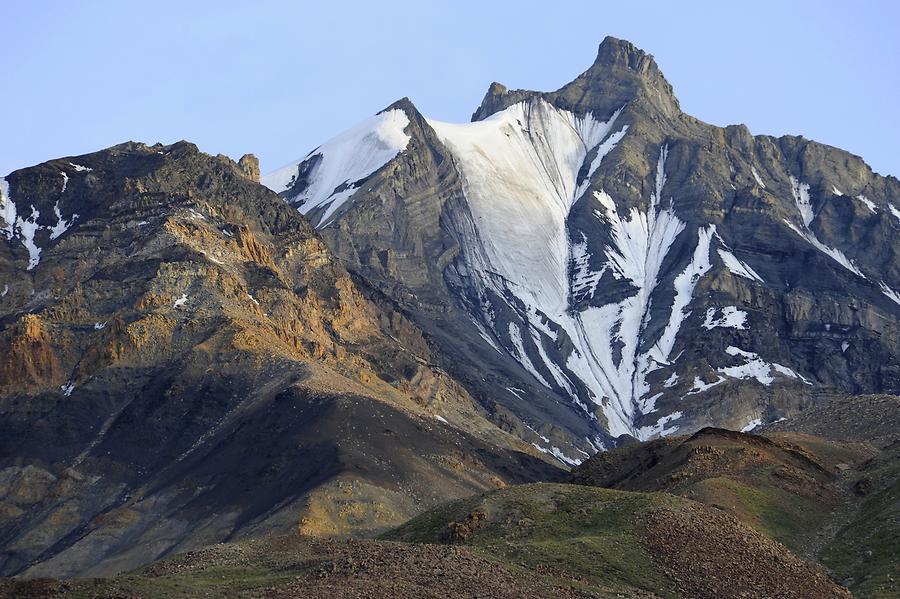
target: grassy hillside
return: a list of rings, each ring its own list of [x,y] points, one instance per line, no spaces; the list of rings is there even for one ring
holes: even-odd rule
[[[837,578],[845,582],[858,596],[876,599],[888,599],[900,596],[900,443],[895,443],[876,457],[862,464],[851,475],[848,482],[858,499],[829,542],[825,544],[819,555],[822,563],[832,570]]]
[[[900,422],[900,397],[873,396],[838,399],[824,408],[809,411],[752,435],[717,429],[704,429],[689,437],[675,437],[624,447],[597,455],[573,471],[570,481],[580,484],[637,491],[667,492],[689,498],[722,510],[802,556],[821,563],[834,578],[847,586],[859,597],[877,599],[900,596],[900,486],[900,443],[897,439]]]
[[[515,598],[525,597],[736,598],[849,598],[850,594],[830,581],[820,570],[723,512],[686,499],[662,493],[637,493],[562,484],[534,484],[509,487],[455,502],[431,510],[377,540],[339,541],[293,536],[224,544],[167,559],[135,572],[108,579],[64,581],[0,581],[0,597],[64,597],[68,598],[137,597],[148,599],[200,597],[391,597],[397,599],[420,597],[449,597]]]
[[[832,514],[845,500],[845,493],[836,482],[842,472],[836,465],[857,461],[871,455],[863,449],[815,439],[804,435],[782,434],[776,439],[717,429],[704,429],[690,437],[679,437],[623,448],[596,456],[574,471],[571,480],[581,484],[641,491],[664,491],[690,498],[726,511],[746,524],[800,552],[807,552],[816,542],[816,532],[828,522]]]
[[[453,503],[425,513],[383,537],[411,542],[461,544],[479,549],[505,563],[521,565],[559,581],[576,581],[580,588],[599,593],[647,593],[663,597],[835,597],[850,596],[811,565],[799,559],[782,546],[747,527],[725,513],[679,497],[661,493],[635,493],[569,485],[535,484],[510,487]]]

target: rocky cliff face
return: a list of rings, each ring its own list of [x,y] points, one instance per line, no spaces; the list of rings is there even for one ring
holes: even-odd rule
[[[427,120],[405,99],[262,181],[307,215],[348,268],[391,296],[441,347],[446,366],[502,426],[569,464],[626,438],[646,439],[710,425],[748,430],[843,393],[897,392],[900,382],[897,358],[900,274],[895,235],[900,225],[900,181],[877,175],[857,156],[801,138],[753,136],[745,126],[714,127],[683,113],[671,87],[650,56],[625,41],[606,38],[589,70],[554,93],[511,90],[494,83],[469,124],[456,125]]]
[[[171,552],[270,530],[295,529],[318,534],[373,533],[396,524],[445,498],[554,474],[556,467],[517,450],[536,451],[492,425],[462,385],[434,364],[432,343],[383,296],[350,276],[303,217],[256,181],[256,160],[206,156],[185,142],[168,146],[127,143],[95,154],[52,161],[7,175],[2,184],[0,273],[0,573],[35,575],[103,574],[138,565]]]

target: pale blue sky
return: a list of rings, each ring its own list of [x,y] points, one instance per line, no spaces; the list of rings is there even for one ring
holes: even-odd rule
[[[891,0],[739,2],[646,1],[538,2],[441,1],[393,2],[157,1],[149,2],[0,0],[2,19],[0,43],[0,174],[56,157],[88,152],[128,140],[169,143],[187,138],[209,153],[258,154],[264,173],[301,156],[326,139],[406,95],[426,114],[445,121],[467,121],[494,79],[512,88],[555,90],[589,66],[604,35],[626,38],[655,56],[688,113],[717,125],[745,122],[755,134],[799,134],[861,154],[878,173],[900,176],[900,66],[900,3]]]

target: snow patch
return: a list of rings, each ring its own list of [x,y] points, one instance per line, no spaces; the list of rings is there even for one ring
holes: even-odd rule
[[[809,195],[810,184],[802,183],[792,176],[790,179],[792,188],[792,192],[803,223],[804,228],[808,228],[815,216],[812,207]]]
[[[72,392],[73,392],[75,387],[74,383],[70,381],[65,384],[61,386],[61,390],[66,397],[71,396]]]
[[[526,399],[521,395],[525,391],[520,389],[510,387],[506,387],[507,390],[512,394],[519,399],[524,401]]]
[[[88,167],[70,162],[68,164],[74,168],[76,172],[89,172],[93,170],[93,169]]]
[[[881,290],[884,295],[899,305],[900,305],[900,294],[896,291],[887,285],[884,281],[880,281],[879,284]]]
[[[670,435],[678,430],[679,426],[666,427],[667,424],[680,418],[683,416],[682,412],[674,412],[657,420],[656,424],[648,427],[642,427],[637,430],[638,437],[643,440]]]
[[[287,199],[298,208],[301,213],[306,214],[319,207],[326,208],[316,224],[318,229],[328,224],[332,216],[357,190],[356,183],[366,178],[384,166],[405,149],[411,138],[403,131],[409,124],[409,118],[403,110],[391,109],[374,116],[323,144],[304,158],[279,169],[263,178],[261,183],[278,193],[285,191],[294,185],[302,165],[313,159],[308,174],[308,185],[295,196]]]
[[[833,194],[839,197],[845,196],[844,195],[837,187],[833,185],[832,188],[832,190]]]
[[[720,248],[717,251],[724,264],[729,271],[734,274],[760,283],[764,283],[763,279],[747,264],[736,257],[733,253],[726,249]]]
[[[523,422],[524,425],[537,436],[545,443],[550,443],[550,439],[547,437],[539,433],[537,430],[526,423]]]
[[[12,239],[15,235],[15,226],[17,218],[17,211],[15,203],[11,200],[8,181],[4,178],[0,178],[0,214],[5,224],[4,228],[2,229],[5,234],[6,239]]]
[[[561,462],[569,466],[576,466],[581,464],[583,460],[566,456],[558,447],[554,446],[547,448],[542,447],[535,443],[531,443],[535,448],[542,453],[552,455]]]
[[[766,189],[766,185],[765,185],[755,167],[751,167],[751,171],[754,178],[756,182],[762,189]]]
[[[877,208],[874,202],[873,202],[863,195],[861,194],[856,196],[856,199],[863,203],[867,208],[873,214],[877,213]]]
[[[94,325],[94,329],[97,330],[101,330],[105,328],[107,324],[106,322],[102,323],[97,321]]]
[[[7,240],[18,238],[29,253],[29,263],[26,270],[33,270],[39,263],[42,249],[36,244],[35,237],[36,233],[42,229],[50,230],[50,239],[54,240],[64,233],[74,222],[78,215],[74,213],[69,222],[63,219],[59,209],[58,200],[54,207],[54,211],[57,218],[56,224],[50,228],[36,223],[41,213],[31,204],[31,215],[26,219],[18,214],[16,206],[10,195],[8,183],[5,178],[0,178],[0,215],[6,223],[2,230]]]
[[[762,418],[757,418],[750,421],[739,431],[743,433],[747,433],[762,425]]]
[[[682,324],[691,313],[685,312],[692,298],[697,283],[711,268],[711,263],[709,257],[711,240],[716,228],[714,224],[698,230],[698,242],[691,261],[682,273],[676,277],[674,283],[676,294],[670,314],[670,319],[662,335],[650,351],[650,358],[661,364],[665,364],[674,346],[676,336]]]
[[[652,413],[656,411],[656,401],[663,396],[662,392],[654,394],[655,395],[645,398],[641,398],[637,401],[640,412],[645,415]]]
[[[732,378],[747,380],[754,379],[764,386],[768,386],[775,380],[772,372],[788,378],[799,379],[808,384],[812,384],[792,369],[777,363],[768,363],[764,361],[755,353],[743,350],[734,346],[730,346],[725,349],[727,354],[733,357],[740,357],[744,359],[744,363],[734,366],[719,368],[718,372]]]
[[[792,176],[791,178],[792,192],[803,223],[802,230],[786,219],[784,221],[789,228],[819,250],[827,255],[851,272],[862,278],[866,278],[854,263],[839,250],[828,246],[818,240],[815,234],[810,230],[809,225],[814,218],[809,196],[809,185],[800,182]]]
[[[498,346],[493,337],[489,334],[485,328],[481,323],[474,319],[472,319],[472,322],[478,331],[481,338],[485,341],[497,352],[501,354],[503,353]]]
[[[746,321],[747,313],[732,306],[722,307],[722,316],[715,319],[716,307],[711,307],[707,309],[704,322],[702,326],[708,330],[719,327],[724,328],[732,328],[740,330],[746,330]]]
[[[175,308],[179,308],[183,306],[188,301],[188,297],[186,294],[182,294],[182,296],[175,301],[173,305]]]
[[[41,248],[37,246],[34,240],[35,235],[42,227],[36,223],[39,216],[40,212],[31,205],[31,215],[27,220],[23,220],[21,216],[17,217],[16,224],[22,243],[29,253],[29,262],[27,270],[32,270],[38,265],[40,258]]]
[[[900,210],[899,210],[891,203],[889,203],[888,206],[889,210],[893,216],[899,220],[900,220]]]
[[[724,377],[719,376],[716,381],[709,383],[704,382],[699,376],[695,376],[692,387],[686,394],[685,397],[691,395],[702,393],[728,380]]]
[[[76,212],[68,221],[64,220],[60,212],[59,206],[59,202],[57,201],[54,206],[54,211],[57,221],[50,229],[50,239],[53,240],[59,237],[74,224],[79,215]]]

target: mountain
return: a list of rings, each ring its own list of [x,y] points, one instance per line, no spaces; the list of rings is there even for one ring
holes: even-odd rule
[[[375,534],[443,501],[511,483],[552,478],[562,471],[533,455],[537,451],[493,426],[462,386],[434,364],[430,342],[387,299],[350,277],[302,215],[255,181],[255,160],[207,156],[185,142],[168,146],[128,143],[92,154],[56,160],[12,173],[1,181],[5,238],[0,248],[0,482],[0,573],[30,576],[104,574],[132,568],[174,552],[264,533],[297,529],[322,534]]]
[[[732,479],[784,499],[794,489],[776,474],[787,473],[816,493],[809,514],[787,510],[799,520],[842,507],[857,483],[872,493],[847,515],[847,547],[872,547],[873,557],[866,565],[811,551],[796,526],[737,511],[729,518],[682,498],[652,495],[653,509],[674,509],[679,529],[635,527],[648,512],[637,510],[622,521],[630,546],[659,551],[651,565],[663,586],[627,588],[632,593],[703,594],[695,564],[672,554],[666,535],[692,543],[691,523],[723,534],[712,568],[763,588],[787,569],[839,596],[844,592],[765,535],[819,560],[855,586],[877,566],[888,572],[892,545],[876,531],[893,529],[895,488],[887,427],[858,420],[881,409],[878,400],[900,388],[898,361],[900,181],[875,174],[858,157],[799,137],[752,136],[745,126],[715,127],[686,115],[652,57],[624,41],[606,38],[589,70],[555,92],[531,92],[492,84],[469,124],[448,124],[426,118],[405,98],[261,180],[255,157],[209,156],[188,142],[150,146],[133,142],[16,171],[0,179],[0,576],[107,576],[225,541],[237,554],[266,534],[372,538],[451,500],[475,496],[520,503],[534,493],[539,506],[557,496],[631,505],[632,496],[554,486],[572,467],[665,454],[675,475],[711,428],[793,434],[769,444],[722,431],[716,444],[760,460],[726,462]],[[396,571],[444,554],[427,549],[384,549],[374,541],[362,553],[387,551]],[[738,565],[729,544],[746,554],[757,549],[781,565],[757,576]],[[831,446],[816,440],[849,431],[865,438],[832,448],[821,472],[801,457]],[[548,581],[528,578],[528,592],[546,595]],[[523,568],[513,560],[496,571],[513,578]],[[664,486],[636,490],[682,494],[683,489]],[[483,555],[460,554],[463,563],[482,564]],[[336,555],[334,546],[320,546],[315,555]],[[716,498],[719,482],[702,484]]]
[[[346,267],[390,297],[440,347],[441,363],[488,412],[492,421],[569,466],[623,442],[696,431],[709,425],[746,431],[850,394],[899,392],[898,360],[900,181],[874,173],[858,156],[799,137],[753,136],[745,125],[716,127],[685,114],[652,57],[627,42],[606,37],[591,68],[555,92],[514,91],[494,82],[468,124],[448,124],[423,117],[406,98],[261,180],[306,215]]]

